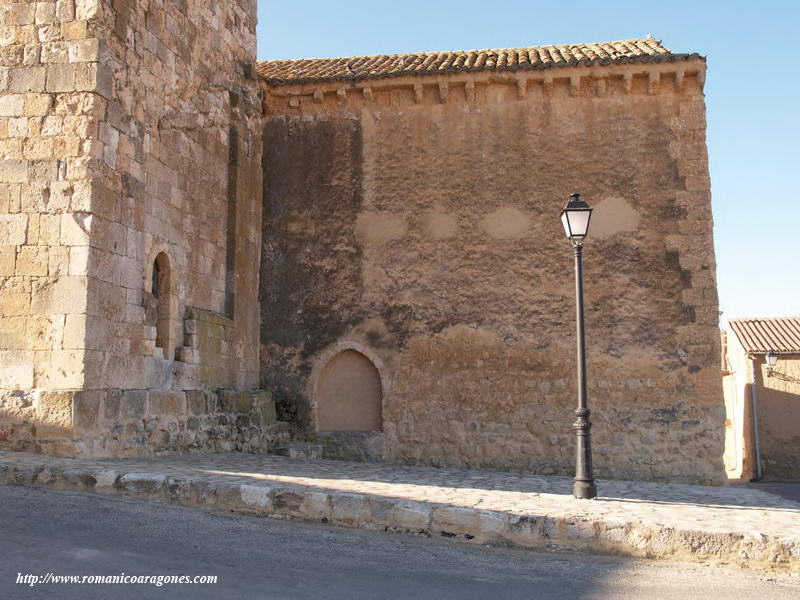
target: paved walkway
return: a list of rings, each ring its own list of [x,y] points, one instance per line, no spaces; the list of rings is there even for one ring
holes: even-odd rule
[[[347,526],[387,529],[493,543],[715,562],[800,572],[800,503],[760,490],[741,487],[715,487],[600,480],[598,500],[582,502],[571,497],[571,479],[564,477],[520,475],[507,473],[296,459],[266,455],[235,454],[104,460],[63,459],[0,451],[0,480],[12,484],[75,488],[164,499],[187,505],[200,505],[285,518],[321,520]]]
[[[777,495],[789,500],[800,502],[800,481],[759,481],[743,483],[746,487],[764,491],[772,494]]]

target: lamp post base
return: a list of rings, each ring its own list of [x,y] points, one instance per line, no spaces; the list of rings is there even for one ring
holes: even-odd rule
[[[597,488],[594,480],[588,481],[579,481],[575,480],[573,487],[573,494],[576,499],[593,499],[597,497]]]

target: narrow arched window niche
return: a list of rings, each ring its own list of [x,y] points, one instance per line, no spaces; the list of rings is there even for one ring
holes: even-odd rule
[[[151,292],[157,302],[156,338],[155,343],[156,348],[160,348],[165,358],[169,357],[171,320],[171,313],[170,315],[172,276],[170,262],[166,253],[160,252],[156,257],[152,266],[152,285]]]

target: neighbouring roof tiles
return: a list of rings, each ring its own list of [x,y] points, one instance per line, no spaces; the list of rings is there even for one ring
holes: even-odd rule
[[[800,353],[800,317],[787,317],[783,318],[761,318],[729,319],[729,325],[747,352],[764,353],[771,351],[782,353]]]
[[[674,53],[656,39],[634,39],[621,41],[583,44],[537,46],[524,48],[397,54],[357,57],[259,61],[257,65],[257,73],[271,85],[326,82],[331,81],[352,81],[413,75],[433,75],[465,72],[534,70],[558,67],[682,61],[701,57],[696,53]]]

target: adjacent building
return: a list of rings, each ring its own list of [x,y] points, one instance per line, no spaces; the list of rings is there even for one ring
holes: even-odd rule
[[[774,318],[731,319],[723,347],[724,390],[727,414],[725,464],[730,479],[800,479],[800,317]],[[773,367],[766,359],[769,352],[777,358]]]

